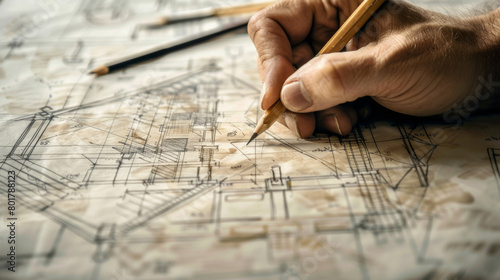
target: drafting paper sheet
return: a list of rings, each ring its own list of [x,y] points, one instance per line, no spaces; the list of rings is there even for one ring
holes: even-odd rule
[[[320,134],[306,140],[298,139],[278,123],[249,146],[245,146],[261,113],[258,103],[261,84],[257,70],[255,48],[243,30],[110,75],[95,77],[86,73],[106,61],[218,25],[231,19],[210,19],[156,29],[145,29],[139,24],[169,12],[237,3],[233,1],[186,0],[104,1],[23,1],[5,0],[0,2],[0,212],[2,216],[0,235],[0,279],[426,279],[500,279],[500,115],[470,117],[458,123],[433,123],[392,119],[362,123],[347,137]]]

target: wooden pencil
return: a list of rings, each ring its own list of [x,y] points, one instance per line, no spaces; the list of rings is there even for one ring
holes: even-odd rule
[[[342,26],[337,31],[318,53],[316,57],[326,53],[337,52],[341,51],[345,46],[364,25],[368,20],[380,7],[386,0],[364,0],[360,5],[350,16]],[[257,124],[253,134],[247,144],[247,145],[264,132],[284,113],[286,109],[280,100],[279,100],[266,111]]]
[[[130,66],[134,64],[141,63],[167,54],[202,42],[246,26],[250,18],[246,17],[247,18],[238,19],[229,23],[208,31],[190,36],[164,44],[155,47],[117,60],[102,65],[92,70],[89,74],[104,75]]]
[[[173,23],[195,20],[212,17],[237,15],[256,12],[266,7],[275,2],[276,1],[269,1],[265,2],[261,2],[247,3],[239,5],[224,7],[213,7],[202,9],[193,10],[180,12],[178,13],[166,16],[160,17],[157,22],[150,24],[144,25],[147,27],[156,27],[165,25]]]

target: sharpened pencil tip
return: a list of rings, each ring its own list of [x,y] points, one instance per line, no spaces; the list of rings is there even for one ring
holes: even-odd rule
[[[257,133],[253,133],[252,137],[250,139],[247,143],[246,145],[248,146],[248,144],[250,144],[256,137],[257,139],[258,134]]]
[[[89,72],[89,74],[94,74],[98,76],[105,75],[109,73],[109,68],[107,66],[103,65],[96,68]]]

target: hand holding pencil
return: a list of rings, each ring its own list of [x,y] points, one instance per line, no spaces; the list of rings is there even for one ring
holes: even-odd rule
[[[347,43],[360,29],[367,21],[381,6],[386,0],[364,0],[358,7],[349,17],[343,25],[339,27],[335,34],[330,39],[321,49],[316,55],[316,57],[328,53],[341,51],[345,47]],[[254,132],[247,145],[266,130],[284,113],[286,109],[280,100],[278,100],[267,110],[264,115],[258,123]]]
[[[259,72],[264,83],[261,96],[261,108],[267,110],[279,100],[287,110],[283,115],[283,123],[299,136],[305,138],[319,130],[347,135],[360,116],[365,117],[368,112],[359,112],[350,102],[365,96],[394,111],[415,116],[426,116],[445,113],[468,100],[479,86],[478,77],[485,77],[492,72],[492,82],[500,80],[498,30],[487,25],[500,15],[500,8],[485,15],[469,18],[458,18],[423,9],[402,1],[388,0],[346,46],[346,51],[315,56],[325,44],[346,22],[363,0],[306,1],[283,0],[253,16],[249,24],[249,34],[257,48]],[[488,109],[500,102],[500,93],[486,102],[481,102],[478,109]],[[476,42],[486,42],[487,47],[483,48]],[[488,62],[487,57],[496,59],[496,63]]]

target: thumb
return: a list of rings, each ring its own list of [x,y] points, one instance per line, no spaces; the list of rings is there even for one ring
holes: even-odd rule
[[[313,59],[303,66],[286,80],[281,93],[281,101],[288,110],[301,113],[311,112],[323,110],[341,104],[353,101],[360,97],[375,94],[376,86],[376,82],[379,75],[377,71],[375,53],[371,47],[366,47],[356,51],[326,54],[320,56]]]

